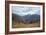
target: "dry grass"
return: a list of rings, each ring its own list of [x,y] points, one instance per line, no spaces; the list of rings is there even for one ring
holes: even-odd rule
[[[39,22],[37,23],[25,24],[21,23],[19,24],[18,22],[18,24],[14,22],[13,23],[13,28],[29,28],[36,27],[40,27],[40,23]]]

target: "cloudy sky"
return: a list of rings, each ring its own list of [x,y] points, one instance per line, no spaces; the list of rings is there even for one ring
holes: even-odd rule
[[[18,6],[12,6],[12,12],[13,14],[17,14],[21,16],[27,15],[28,14],[33,15],[31,14],[36,14],[40,15],[40,8],[38,7],[28,7],[20,6],[22,7]]]

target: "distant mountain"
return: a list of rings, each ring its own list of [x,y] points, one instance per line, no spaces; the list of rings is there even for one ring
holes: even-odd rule
[[[32,19],[36,18],[36,19],[40,18],[40,15],[35,14],[31,15],[29,14],[24,16],[20,16],[16,14],[12,14],[13,17],[22,18],[34,18]]]
[[[16,14],[12,14],[13,17],[21,18],[19,17],[22,17]]]
[[[29,23],[27,22],[37,21],[35,22],[40,21],[40,15],[35,14],[31,15],[29,14],[24,16],[20,16],[16,14],[12,14],[12,16],[13,20],[15,16],[16,17],[22,19],[21,21]]]
[[[22,17],[25,18],[39,18],[41,16],[36,14],[31,15],[29,14]]]
[[[32,15],[28,14],[28,15],[23,16],[23,18],[32,18]]]

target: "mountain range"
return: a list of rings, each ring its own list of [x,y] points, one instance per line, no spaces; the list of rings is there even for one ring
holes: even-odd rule
[[[24,16],[20,16],[16,14],[12,14],[13,18],[15,15],[15,17],[20,18],[39,18],[40,16],[41,15],[34,14],[32,15],[28,14]]]
[[[40,15],[34,14],[32,15],[28,14],[24,16],[20,16],[16,14],[12,14],[12,19],[14,19],[14,17],[18,18],[22,19],[20,18],[24,19],[23,22],[28,22],[26,23],[33,21],[37,21],[35,22],[40,21]],[[30,19],[32,20],[29,20]]]

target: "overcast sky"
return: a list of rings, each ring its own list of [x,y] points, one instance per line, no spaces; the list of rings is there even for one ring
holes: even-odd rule
[[[33,15],[31,14],[36,14],[40,15],[40,8],[38,7],[28,7],[20,6],[22,7],[18,6],[12,6],[12,12],[13,14],[17,14],[21,16],[27,15],[28,14]]]

